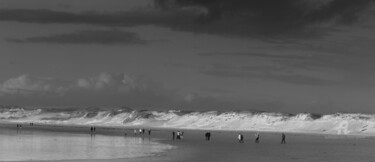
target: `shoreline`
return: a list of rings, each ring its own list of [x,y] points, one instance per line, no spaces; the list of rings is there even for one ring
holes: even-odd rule
[[[237,133],[241,132],[242,133],[246,133],[279,134],[284,133],[288,134],[301,135],[309,135],[322,136],[342,138],[363,138],[370,139],[375,138],[375,133],[374,135],[364,134],[334,134],[330,133],[310,132],[305,132],[271,131],[267,131],[245,130],[228,130],[206,129],[200,129],[178,128],[164,128],[158,127],[136,126],[108,126],[86,125],[79,125],[57,124],[44,124],[36,123],[32,126],[29,125],[29,123],[4,122],[3,122],[0,122],[0,127],[4,127],[17,129],[16,126],[18,124],[22,124],[22,129],[29,129],[31,128],[40,130],[51,131],[58,131],[70,133],[90,133],[90,127],[96,127],[97,131],[102,130],[98,133],[105,135],[113,135],[117,136],[121,132],[129,134],[127,135],[132,135],[134,130],[145,129],[145,133],[147,136],[147,130],[150,129],[154,132],[157,131],[168,131],[170,132],[179,130],[184,131],[188,131],[201,132],[203,133],[208,131],[210,132]],[[51,128],[58,128],[55,130],[49,128]]]
[[[356,138],[339,135],[327,135],[334,138],[329,138],[325,135],[317,134],[286,133],[286,145],[280,145],[281,133],[260,132],[260,144],[254,144],[254,135],[255,131],[211,131],[212,136],[210,141],[204,140],[204,133],[208,130],[190,130],[180,129],[185,132],[183,140],[172,140],[172,133],[173,129],[152,129],[151,136],[148,135],[146,130],[145,135],[138,135],[134,136],[133,131],[135,127],[130,128],[106,127],[96,127],[96,134],[100,135],[149,138],[158,142],[174,146],[174,148],[162,153],[145,157],[117,159],[108,159],[66,160],[53,160],[57,162],[69,161],[72,162],[99,162],[103,161],[116,162],[126,161],[133,162],[171,162],[180,161],[184,162],[197,161],[205,161],[209,162],[220,161],[253,161],[366,161],[375,160],[375,156],[372,152],[374,151],[375,141],[365,138]],[[30,131],[42,131],[72,133],[77,133],[90,135],[90,126],[47,125],[34,124],[32,127],[28,123],[24,123],[20,129]],[[0,129],[3,128],[17,130],[16,123],[0,123]],[[245,135],[245,143],[239,144],[237,140],[237,136],[239,132]],[[127,132],[127,136],[123,135]]]

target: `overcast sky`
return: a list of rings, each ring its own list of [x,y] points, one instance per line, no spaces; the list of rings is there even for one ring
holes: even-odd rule
[[[39,0],[0,0],[0,105],[48,106],[125,106],[149,109],[224,110],[257,110],[295,113],[302,112],[325,113],[346,112],[375,113],[375,5],[374,0],[170,0]]]

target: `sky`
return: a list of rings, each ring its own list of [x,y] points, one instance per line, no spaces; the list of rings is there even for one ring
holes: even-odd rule
[[[143,109],[162,110],[177,109],[207,111],[211,110],[230,111],[234,110],[265,111],[295,113],[309,112],[314,113],[334,113],[338,112],[359,113],[375,113],[375,0],[369,0],[214,0],[71,0],[0,0],[0,105],[45,106],[53,107],[66,106],[130,107]]]

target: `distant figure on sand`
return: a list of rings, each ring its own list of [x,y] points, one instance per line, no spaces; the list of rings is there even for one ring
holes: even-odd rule
[[[255,143],[259,143],[259,133],[256,133],[255,136]]]
[[[175,140],[176,133],[173,131],[172,134],[172,139]]]
[[[142,134],[142,129],[139,129],[139,134]]]
[[[17,124],[17,132],[18,134],[20,130],[21,132],[22,125],[21,124]]]
[[[176,139],[179,140],[180,140],[180,138],[181,132],[179,131],[177,131],[176,135]]]
[[[209,132],[208,131],[205,135],[207,141],[211,140],[210,139],[211,133]]]
[[[148,130],[148,135],[151,135],[151,129]]]
[[[286,138],[285,134],[283,133],[282,132],[282,137],[281,144],[286,144],[285,138]]]
[[[239,143],[243,143],[244,141],[243,142],[244,139],[242,134],[240,133],[239,132],[238,139]]]
[[[135,128],[134,130],[134,134],[136,137],[137,133],[137,130]]]

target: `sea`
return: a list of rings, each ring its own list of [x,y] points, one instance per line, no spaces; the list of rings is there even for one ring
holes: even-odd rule
[[[323,114],[302,113],[294,114],[275,112],[247,111],[200,111],[168,110],[159,111],[151,110],[138,110],[126,107],[116,108],[59,108],[37,107],[28,108],[15,106],[17,107],[4,107],[0,108],[0,122],[13,123],[29,123],[59,125],[99,126],[106,127],[121,127],[154,128],[207,130],[242,131],[288,132],[301,133],[311,133],[341,135],[358,135],[371,136],[375,135],[375,114],[345,113]]]

